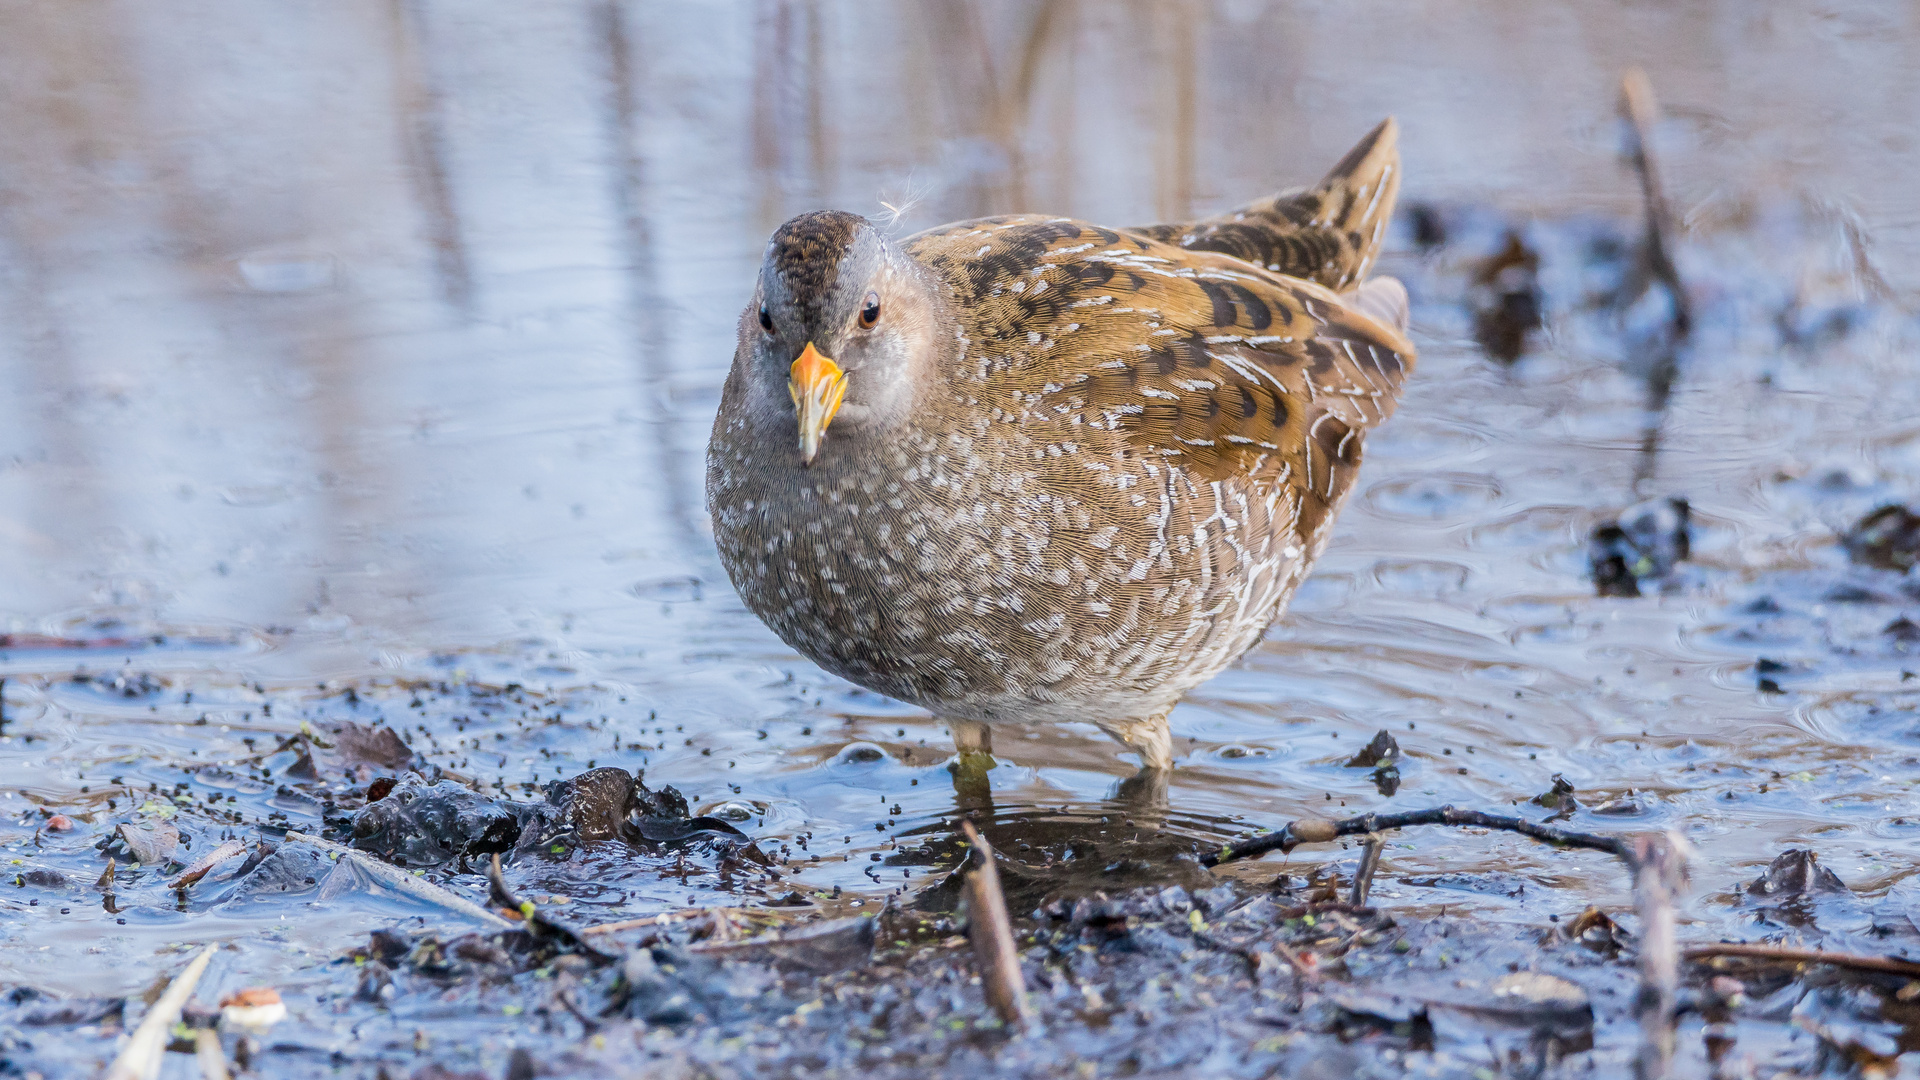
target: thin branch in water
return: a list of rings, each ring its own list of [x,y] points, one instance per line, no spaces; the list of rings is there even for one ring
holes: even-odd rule
[[[1699,962],[1719,958],[1734,958],[1765,962],[1799,964],[1823,964],[1847,969],[1878,972],[1920,979],[1920,963],[1895,957],[1839,953],[1797,947],[1751,944],[1718,943],[1686,947],[1680,955],[1689,962]]]
[[[585,941],[580,931],[548,916],[535,904],[516,895],[505,882],[500,857],[497,852],[491,854],[489,868],[489,901],[496,906],[518,914],[524,921],[527,930],[536,937],[563,943],[594,962],[605,964],[614,962],[617,958],[602,952]]]
[[[1202,856],[1199,861],[1209,867],[1274,851],[1288,851],[1302,843],[1324,843],[1342,837],[1421,825],[1439,825],[1477,827],[1520,833],[1557,846],[1596,850],[1628,859],[1628,843],[1624,838],[1558,828],[1518,817],[1457,808],[1449,806],[1389,814],[1372,813],[1342,820],[1308,818],[1288,823],[1277,832],[1221,847],[1220,851]]]
[[[1371,883],[1381,858],[1384,846],[1384,839],[1376,833],[1367,837],[1361,861],[1356,873],[1350,890],[1348,902],[1351,907],[1362,907],[1366,905]]]
[[[965,881],[968,903],[969,935],[978,961],[987,1000],[1003,1021],[1016,1030],[1026,1025],[1031,1015],[1005,900],[999,881],[992,848],[969,821],[962,821],[963,834],[978,856],[978,867],[966,875]]]

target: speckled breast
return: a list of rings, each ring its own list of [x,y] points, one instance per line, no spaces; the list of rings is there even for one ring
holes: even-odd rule
[[[1284,486],[1202,481],[1081,429],[1078,442],[1062,441],[1058,431],[978,420],[871,444],[852,438],[831,439],[812,468],[767,462],[766,446],[723,415],[709,454],[709,499],[722,561],[745,603],[784,640],[825,668],[858,684],[951,717],[989,721],[1122,719],[1162,714],[1186,690],[1213,675],[1253,644],[1278,613],[1314,554],[1297,532],[1296,494]]]

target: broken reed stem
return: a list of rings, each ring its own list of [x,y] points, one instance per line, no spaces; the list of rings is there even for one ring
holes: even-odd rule
[[[474,902],[398,868],[356,850],[316,836],[290,830],[286,835],[288,841],[308,843],[345,859],[351,859],[355,865],[391,888],[413,897],[477,919],[495,929],[512,928],[515,924]]]
[[[994,1010],[1009,1027],[1018,1030],[1030,1020],[1031,1015],[1003,891],[1000,885],[991,845],[981,836],[970,821],[962,821],[963,833],[978,855],[978,866],[964,878],[968,904],[969,935],[980,968],[985,996]]]
[[[1636,1069],[1639,1080],[1665,1080],[1670,1075],[1676,1040],[1676,1014],[1679,952],[1676,937],[1675,898],[1686,888],[1688,844],[1677,832],[1636,836],[1626,860],[1632,868],[1636,906],[1642,926],[1639,948],[1641,979],[1636,1009],[1643,1034]]]
[[[125,1046],[106,1072],[104,1080],[154,1080],[158,1075],[172,1030],[218,945],[210,944],[202,949],[179,975],[169,983],[166,990],[145,1015]]]
[[[1368,835],[1360,864],[1356,872],[1349,895],[1348,904],[1353,907],[1362,907],[1366,905],[1371,883],[1379,863],[1384,847],[1384,838],[1376,833]]]
[[[1920,979],[1920,963],[1893,957],[1827,952],[1819,950],[1782,946],[1724,943],[1688,947],[1680,954],[1684,960],[1694,962],[1724,957],[1769,962],[1801,964],[1822,964],[1851,969],[1886,973]]]
[[[1631,134],[1629,150],[1632,163],[1640,176],[1646,210],[1646,230],[1645,247],[1649,270],[1668,290],[1674,305],[1674,329],[1683,337],[1690,332],[1691,316],[1689,301],[1671,257],[1671,237],[1674,230],[1673,220],[1660,178],[1657,159],[1652,144],[1653,130],[1661,115],[1650,81],[1642,70],[1635,68],[1627,70],[1622,79],[1620,109]]]
[[[211,1027],[202,1027],[195,1030],[195,1053],[202,1080],[231,1080],[220,1036],[217,1030]]]

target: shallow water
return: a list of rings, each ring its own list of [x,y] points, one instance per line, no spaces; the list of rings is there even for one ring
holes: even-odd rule
[[[1709,940],[1752,932],[1732,892],[1785,847],[1809,846],[1856,891],[1885,890],[1920,867],[1920,659],[1881,630],[1920,605],[1914,578],[1850,567],[1834,536],[1871,506],[1920,494],[1920,324],[1864,292],[1842,222],[1857,214],[1872,262],[1910,304],[1920,254],[1914,21],[1877,10],[1578,8],[1549,15],[1502,5],[1438,4],[1423,19],[1230,1],[1169,22],[1170,6],[999,6],[721,5],[696,16],[649,6],[394,3],[299,12],[208,2],[190,11],[6,3],[0,59],[0,566],[0,631],[94,641],[89,649],[24,638],[1,650],[0,841],[19,865],[63,871],[76,885],[0,895],[0,981],[91,995],[139,992],[157,951],[177,941],[246,940],[212,978],[299,990],[372,924],[421,909],[367,897],[237,914],[136,872],[105,911],[94,842],[163,789],[229,793],[245,818],[317,824],[316,806],[250,774],[205,771],[322,719],[384,720],[437,763],[489,784],[543,783],[598,764],[640,768],[774,848],[806,833],[817,856],[781,885],[871,907],[930,885],[941,872],[910,852],[955,816],[946,733],[926,715],[827,677],[774,639],[734,598],[705,537],[700,455],[765,232],[792,211],[913,199],[901,231],[988,210],[1051,209],[1113,223],[1185,216],[1311,179],[1385,112],[1400,116],[1407,173],[1402,199],[1440,207],[1449,242],[1422,256],[1403,227],[1386,266],[1413,286],[1421,366],[1314,576],[1264,644],[1177,709],[1170,809],[1141,843],[1152,858],[1300,816],[1444,803],[1507,808],[1566,776],[1588,808],[1620,795],[1627,813],[1576,812],[1578,829],[1681,829],[1699,846],[1682,935]],[[1678,254],[1700,321],[1665,411],[1648,415],[1644,349],[1590,298],[1621,270],[1598,241],[1632,239],[1637,185],[1615,156],[1614,79],[1643,62],[1670,109],[1658,146],[1686,233]],[[1612,862],[1504,838],[1428,830],[1396,838],[1373,894],[1380,904],[1533,922],[1626,898]],[[993,835],[1057,859],[1075,830],[1120,829],[1139,811],[1115,795],[1131,764],[1089,724],[1000,734]],[[1598,600],[1584,574],[1588,529],[1633,502],[1671,493],[1692,500],[1695,552],[1668,593]],[[739,885],[602,850],[572,863],[515,868],[518,884],[609,918],[742,899]],[[1511,370],[1472,344],[1466,280],[1511,225],[1540,250],[1548,326]],[[1408,754],[1392,798],[1343,761],[1384,727]],[[1353,861],[1351,851],[1300,849],[1287,870]],[[78,817],[77,832],[35,835],[43,805]],[[1754,664],[1785,664],[1762,694]],[[1225,872],[1270,878],[1276,859]],[[1023,49],[1040,59],[1021,99]]]

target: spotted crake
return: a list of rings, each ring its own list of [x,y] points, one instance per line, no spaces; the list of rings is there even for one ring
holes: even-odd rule
[[[805,214],[780,226],[769,243],[711,438],[707,494],[720,556],[743,601],[785,641],[833,673],[947,719],[963,747],[983,747],[990,725],[1090,720],[1135,750],[1148,770],[1171,765],[1167,713],[1184,692],[1222,670],[1260,639],[1318,556],[1359,469],[1365,433],[1392,414],[1413,363],[1405,292],[1393,278],[1369,278],[1400,181],[1392,120],[1373,130],[1319,185],[1191,223],[1112,229],[1054,216],[991,217],[942,226],[896,242],[864,218],[835,210]]]

